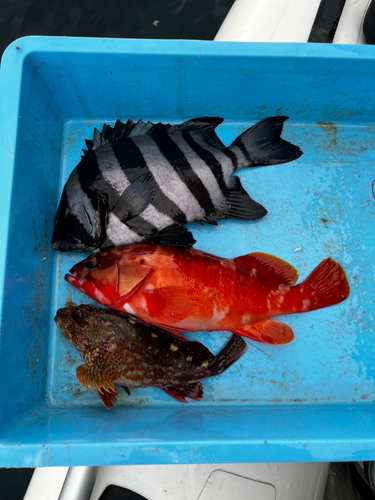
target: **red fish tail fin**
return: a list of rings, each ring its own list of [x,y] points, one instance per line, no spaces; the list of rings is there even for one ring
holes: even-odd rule
[[[338,304],[347,299],[350,293],[350,287],[345,272],[341,266],[330,257],[321,262],[303,283],[292,288],[285,298],[285,310],[292,312],[305,312],[327,307]]]
[[[217,375],[223,372],[227,369],[239,359],[244,353],[247,349],[247,344],[239,335],[233,335],[228,342],[218,354],[212,358],[208,364],[208,369],[210,372],[210,376]]]

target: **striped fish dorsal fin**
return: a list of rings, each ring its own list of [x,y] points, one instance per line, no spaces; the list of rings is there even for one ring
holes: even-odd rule
[[[115,126],[111,127],[110,125],[104,124],[101,133],[96,127],[94,130],[93,140],[84,140],[88,149],[83,151],[85,154],[98,148],[104,144],[109,142],[112,143],[118,141],[127,137],[131,137],[143,135],[147,135],[171,128],[171,124],[165,124],[159,123],[155,124],[149,121],[147,123],[140,120],[137,123],[130,120],[124,123],[117,119]]]
[[[178,125],[174,125],[169,131],[169,134],[172,135],[175,133],[181,133],[186,132],[194,136],[198,136],[200,140],[208,144],[209,145],[219,149],[225,149],[226,147],[222,142],[217,135],[215,131],[216,127],[223,122],[223,118],[217,117],[204,117],[193,119]]]

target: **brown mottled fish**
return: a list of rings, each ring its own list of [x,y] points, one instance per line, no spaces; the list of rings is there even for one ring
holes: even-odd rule
[[[77,349],[85,362],[77,368],[77,376],[82,385],[93,390],[97,389],[98,394],[107,409],[111,409],[118,399],[118,392],[115,383],[124,387],[130,393],[127,387],[158,387],[181,402],[187,402],[186,397],[196,400],[203,399],[203,389],[201,380],[220,374],[238,360],[247,349],[247,345],[241,337],[233,335],[223,349],[215,356],[201,343],[181,340],[157,327],[144,324],[121,312],[95,308],[89,304],[73,307],[68,307],[57,310],[55,322],[69,342]]]

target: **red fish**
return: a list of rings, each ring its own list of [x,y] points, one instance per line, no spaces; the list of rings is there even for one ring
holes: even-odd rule
[[[344,271],[340,265],[331,258],[324,260],[303,283],[295,286],[299,274],[291,265],[280,259],[263,253],[254,253],[231,259],[222,258],[191,248],[175,248],[168,246],[144,243],[117,248],[90,256],[85,260],[75,265],[65,277],[66,281],[99,303],[113,309],[127,312],[150,324],[164,328],[178,336],[180,331],[219,331],[226,330],[267,344],[282,344],[290,342],[294,337],[293,331],[286,324],[270,319],[276,316],[311,311],[340,303],[349,296],[350,288]]]

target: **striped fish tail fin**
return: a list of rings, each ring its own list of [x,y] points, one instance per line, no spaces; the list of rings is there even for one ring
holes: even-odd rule
[[[281,139],[283,124],[288,118],[284,116],[273,117],[267,118],[257,123],[238,137],[234,141],[229,148],[237,157],[237,169],[253,166],[262,166],[278,164],[289,162],[299,158],[303,154],[299,147]]]

